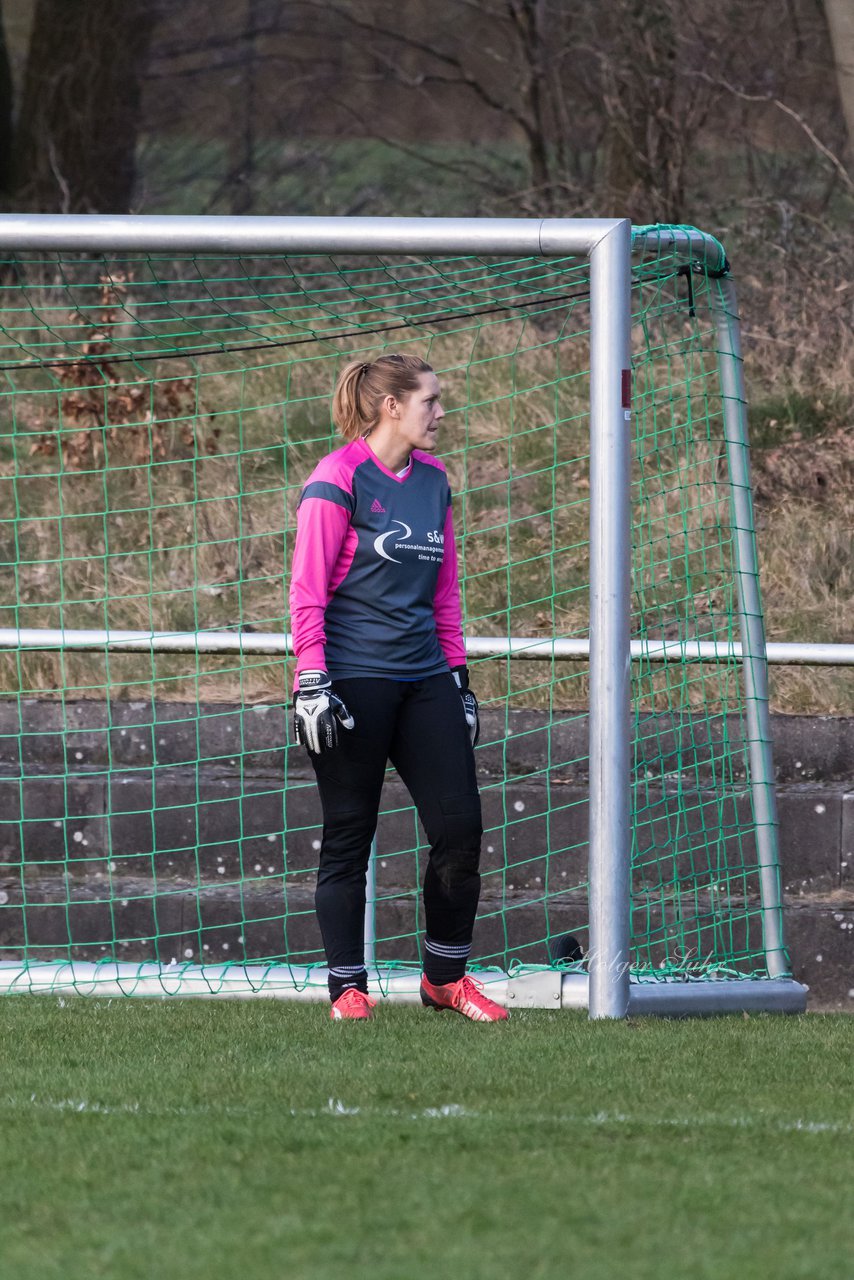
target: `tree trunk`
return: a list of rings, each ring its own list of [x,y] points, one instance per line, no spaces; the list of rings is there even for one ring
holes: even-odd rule
[[[235,104],[234,116],[229,137],[229,166],[230,210],[233,215],[247,215],[253,210],[256,154],[256,122],[257,104],[256,97],[257,57],[256,40],[253,33],[258,25],[258,0],[246,0],[242,29],[234,32],[235,47],[240,47],[242,52],[242,65],[240,73],[240,87]]]
[[[831,40],[839,95],[847,131],[849,151],[849,168],[854,167],[854,6],[850,0],[824,0],[824,8]]]
[[[13,87],[11,69],[5,35],[2,11],[0,6],[0,192],[6,193],[10,191],[12,180],[11,160],[13,133]]]
[[[121,213],[131,209],[135,179],[135,154],[140,112],[140,74],[146,62],[155,15],[154,0],[37,0],[25,76],[14,156],[14,179],[18,203],[40,211]]]
[[[606,123],[604,146],[604,179],[613,216],[627,215],[642,222],[675,222],[681,219],[684,196],[685,170],[697,124],[695,94],[692,104],[680,100],[677,16],[680,8],[671,0],[621,0],[609,14],[610,26],[605,24],[599,34],[602,57],[602,108]]]
[[[520,87],[532,186],[540,194],[541,200],[549,201],[551,194],[551,178],[544,97],[543,37],[544,15],[543,0],[510,0],[509,11],[520,41],[522,73]]]

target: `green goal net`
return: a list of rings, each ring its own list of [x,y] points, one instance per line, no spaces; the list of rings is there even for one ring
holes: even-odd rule
[[[482,902],[475,938],[475,966],[508,974],[540,966],[583,972],[587,947],[590,266],[580,258],[160,255],[25,253],[0,265],[0,559],[0,984],[9,989],[179,991],[181,975],[215,993],[237,975],[258,990],[321,985],[323,957],[312,904],[321,820],[312,775],[290,735],[287,579],[298,490],[319,457],[336,446],[329,420],[329,397],[343,361],[397,350],[422,354],[440,374],[446,413],[440,447],[454,490],[472,683],[482,700],[484,733],[477,753],[485,816]],[[742,663],[696,658],[690,645],[731,646],[741,638],[730,461],[724,439],[719,327],[722,262],[698,270],[674,237],[646,235],[633,272],[633,574],[632,971],[644,979],[766,974],[755,780],[751,776]],[[380,984],[419,964],[422,924],[419,894],[427,852],[408,796],[390,770],[376,840],[368,938]],[[683,648],[685,661],[653,661],[663,643]]]

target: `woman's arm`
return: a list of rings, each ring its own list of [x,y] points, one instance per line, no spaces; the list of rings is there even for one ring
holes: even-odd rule
[[[305,497],[300,504],[297,515],[297,530],[291,571],[290,602],[291,629],[297,661],[296,678],[302,670],[325,671],[325,611],[329,600],[331,579],[349,527],[350,515],[349,509],[335,501],[320,497]]]
[[[451,669],[465,665],[466,659],[463,635],[458,560],[451,507],[449,502],[444,529],[444,556],[442,565],[439,571],[434,599],[434,612],[437,635],[444,654]]]

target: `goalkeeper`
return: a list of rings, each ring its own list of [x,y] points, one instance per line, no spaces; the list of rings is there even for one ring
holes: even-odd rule
[[[480,891],[479,865],[482,822],[473,751],[479,732],[477,702],[467,683],[450,489],[443,464],[434,457],[442,411],[438,378],[419,357],[391,354],[370,363],[350,362],[339,376],[332,403],[333,423],[348,443],[319,462],[302,491],[298,513],[290,596],[293,642],[297,658],[294,703],[295,730],[314,767],[324,816],[315,903],[328,964],[332,1019],[365,1019],[373,1016],[364,958],[366,875],[387,761],[391,760],[414,800],[431,848],[423,886],[426,927],[421,995],[426,1006],[452,1009],[475,1021],[497,1021],[508,1016],[465,972]]]

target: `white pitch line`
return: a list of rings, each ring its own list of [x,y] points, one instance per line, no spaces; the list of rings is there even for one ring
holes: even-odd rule
[[[332,1096],[323,1107],[303,1108],[265,1106],[260,1108],[210,1105],[182,1106],[145,1106],[138,1103],[105,1104],[96,1100],[42,1098],[32,1094],[29,1098],[0,1097],[0,1109],[57,1111],[81,1114],[116,1115],[134,1115],[143,1117],[228,1116],[288,1116],[298,1119],[351,1118],[416,1121],[433,1119],[503,1121],[513,1117],[497,1111],[472,1110],[455,1103],[444,1104],[415,1111],[392,1108],[352,1105]],[[706,1129],[745,1130],[769,1133],[790,1133],[854,1135],[854,1124],[846,1122],[737,1116],[696,1115],[689,1117],[664,1117],[633,1115],[621,1112],[601,1111],[593,1114],[551,1113],[529,1113],[522,1117],[526,1123],[563,1124],[574,1126],[601,1128],[634,1126],[688,1131]]]
[[[215,1116],[287,1115],[296,1118],[309,1118],[360,1116],[368,1118],[433,1119],[475,1117],[479,1115],[454,1103],[412,1112],[391,1109],[351,1107],[331,1097],[324,1108],[278,1108],[267,1106],[260,1108],[227,1106],[221,1107],[205,1104],[190,1106],[144,1106],[138,1103],[108,1104],[94,1100],[70,1098],[64,1099],[39,1098],[36,1094],[28,1098],[0,1097],[0,1109],[17,1110],[32,1109],[84,1114],[113,1115],[136,1115],[146,1117],[206,1115]]]

